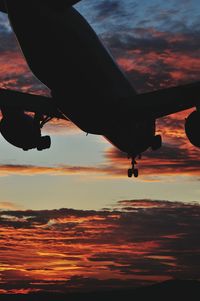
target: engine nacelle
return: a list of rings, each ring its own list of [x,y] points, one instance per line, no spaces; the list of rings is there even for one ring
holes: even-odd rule
[[[42,150],[50,147],[51,141],[49,136],[41,137],[41,132],[40,125],[33,117],[28,115],[23,112],[19,114],[11,114],[5,115],[2,119],[0,123],[0,131],[2,135],[5,139],[7,141],[11,144],[15,146],[24,150],[28,150],[30,149],[37,148],[38,150]]]
[[[200,148],[200,113],[197,111],[193,111],[188,117],[186,120],[185,125],[185,131],[188,138],[192,145],[193,144],[195,146]]]

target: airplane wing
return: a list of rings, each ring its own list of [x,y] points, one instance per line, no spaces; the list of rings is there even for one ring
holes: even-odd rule
[[[25,111],[37,113],[48,116],[53,118],[66,119],[57,107],[53,99],[53,98],[43,96],[24,93],[11,90],[0,89],[0,109],[5,108],[16,108],[20,109],[20,108]]]
[[[136,95],[132,98],[120,99],[121,104],[122,104],[125,111],[127,112],[127,107],[130,114],[135,113],[134,118],[138,117],[141,121],[141,118],[150,119],[148,118],[156,119],[191,108],[200,106],[200,82],[195,83],[174,87]],[[0,89],[0,108],[20,108],[25,111],[37,113],[48,116],[52,118],[67,119],[60,111],[55,102],[53,98],[39,95],[35,95],[11,90]],[[123,108],[121,112],[122,114]]]
[[[196,107],[200,106],[200,82],[195,82],[197,83],[188,84],[180,86],[164,89],[142,94],[135,95],[135,101],[132,100],[129,109],[132,105],[132,111],[139,113],[138,116],[146,118],[150,117],[154,119],[160,118],[165,116],[185,110],[196,106]]]

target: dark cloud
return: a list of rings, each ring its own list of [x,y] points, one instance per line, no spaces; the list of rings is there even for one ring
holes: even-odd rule
[[[95,9],[97,13],[96,14],[96,18],[101,22],[105,19],[109,17],[113,17],[113,15],[117,14],[121,14],[123,10],[123,4],[116,0],[108,0],[110,1],[105,0],[107,1],[102,1],[99,3],[95,5],[94,9]]]
[[[103,40],[120,64],[121,68],[125,70],[133,85],[139,92],[151,90],[187,82],[198,80],[199,76],[199,53],[198,51],[200,44],[199,34],[200,30],[200,24],[198,16],[193,11],[193,22],[191,19],[189,7],[184,9],[182,4],[177,3],[176,7],[169,5],[169,8],[163,8],[161,1],[153,5],[151,4],[147,5],[146,3],[138,5],[133,2],[128,1],[119,6],[120,1],[109,1],[108,4],[95,6],[97,14],[101,14],[105,10],[104,17],[108,10],[116,22],[110,21],[110,28],[104,31],[102,35]],[[113,11],[108,7],[114,5]],[[127,61],[123,64],[122,59]],[[193,10],[195,4],[192,4]],[[102,27],[106,25],[102,24]]]
[[[106,44],[112,51],[119,64],[126,72],[134,87],[141,92],[169,86],[177,85],[181,83],[198,80],[199,76],[199,71],[200,57],[198,51],[200,45],[199,32],[193,29],[189,30],[186,32],[178,32],[174,33],[170,32],[161,32],[153,28],[145,28],[141,27],[132,29],[129,31],[116,33],[113,35],[109,34],[104,36],[104,40]]]
[[[176,145],[164,144],[161,149],[155,152],[149,150],[142,155],[142,160],[138,160],[139,165],[141,170],[141,175],[149,175],[153,174],[158,175],[169,174],[173,175],[178,174],[192,175],[199,174],[200,161],[199,163],[199,149],[195,150],[188,148],[189,147],[184,145],[181,148],[180,145]],[[110,163],[110,166],[116,166],[118,163],[118,167],[121,168],[121,175],[126,165],[128,160],[126,154],[121,152],[115,148],[111,148],[106,151],[105,155],[107,159]],[[113,174],[115,171],[113,168]]]
[[[2,248],[0,248],[1,272],[2,283],[0,285],[0,289],[9,292],[22,290],[35,291],[39,290],[47,292],[55,291],[60,292],[95,290],[132,287],[173,278],[190,279],[199,279],[200,275],[197,263],[200,259],[198,251],[200,247],[199,230],[200,206],[196,204],[187,204],[176,202],[143,199],[139,200],[120,200],[116,206],[106,211],[88,211],[68,209],[35,211],[30,210],[24,211],[0,211],[1,236],[0,240]]]

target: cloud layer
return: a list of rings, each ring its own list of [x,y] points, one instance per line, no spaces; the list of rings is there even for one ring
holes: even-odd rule
[[[199,230],[200,206],[195,204],[186,204],[179,202],[145,200],[120,200],[115,207],[101,211],[88,211],[68,209],[36,211],[28,210],[0,211],[1,242],[0,255],[1,266],[0,271],[1,276],[0,293],[25,293],[41,291],[50,292],[88,291],[89,290],[133,287],[174,278],[187,279],[199,279],[200,275],[197,263],[200,259],[198,250],[200,246]]]

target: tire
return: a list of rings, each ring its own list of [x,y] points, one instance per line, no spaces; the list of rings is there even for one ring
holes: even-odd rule
[[[133,174],[133,173],[132,169],[128,169],[128,177],[131,178]]]
[[[50,136],[44,136],[42,137],[41,137],[38,145],[37,148],[38,151],[41,151],[45,149],[49,149],[51,145],[51,140]]]
[[[134,169],[133,173],[135,178],[137,178],[139,174],[138,169]]]

